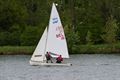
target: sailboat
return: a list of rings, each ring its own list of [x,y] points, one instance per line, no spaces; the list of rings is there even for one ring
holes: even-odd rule
[[[69,63],[54,63],[56,62],[52,63],[46,63],[46,58],[45,56],[46,52],[51,52],[51,56],[54,58],[58,57],[58,55],[62,55],[63,58],[69,58],[68,50],[67,45],[67,44],[63,28],[58,12],[56,7],[54,3],[53,2],[51,13],[49,22],[49,26],[45,28],[45,29],[41,38],[32,56],[30,60],[30,65],[57,65],[70,66],[73,64]]]

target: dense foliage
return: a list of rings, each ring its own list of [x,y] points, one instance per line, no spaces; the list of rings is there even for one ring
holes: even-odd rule
[[[79,45],[88,44],[86,45],[93,44],[101,44],[105,43],[110,44],[114,43],[119,42],[120,36],[120,23],[119,25],[120,19],[120,0],[72,0],[0,0],[0,46],[9,45],[13,45],[18,46],[22,45],[26,46],[32,46],[37,44],[45,28],[48,24],[49,23],[49,19],[52,3],[54,2],[58,4],[57,8],[61,18],[64,28],[66,36],[68,43],[68,47],[71,52],[75,49],[74,45],[75,46],[79,47]]]

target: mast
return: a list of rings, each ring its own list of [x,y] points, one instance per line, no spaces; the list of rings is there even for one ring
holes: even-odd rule
[[[49,25],[45,27],[47,27],[47,38],[46,38],[45,50],[44,50],[44,54],[46,54],[47,51],[46,52],[47,42],[48,42],[48,31],[49,31]],[[50,13],[49,24],[50,24],[50,18],[51,18],[51,14]],[[52,5],[51,13],[52,13],[53,5]],[[54,3],[53,3],[54,4]],[[44,59],[43,60],[44,60]]]
[[[46,54],[47,51],[46,52],[47,42],[48,42],[48,31],[49,31],[49,26],[46,26],[47,29],[46,43],[45,43],[44,55]],[[51,18],[51,14],[50,13],[49,24],[50,24],[50,18]],[[44,56],[43,61],[45,60],[46,56]],[[52,13],[52,9],[51,9],[51,13]],[[52,5],[52,8],[53,8],[53,5]],[[54,3],[53,3],[54,4]]]

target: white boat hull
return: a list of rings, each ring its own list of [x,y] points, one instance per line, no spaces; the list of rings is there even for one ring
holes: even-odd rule
[[[35,66],[72,66],[72,64],[70,63],[48,63],[35,61],[30,61],[30,65]]]

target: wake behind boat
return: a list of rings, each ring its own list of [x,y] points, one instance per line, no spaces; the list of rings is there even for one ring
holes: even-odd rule
[[[49,26],[45,29],[43,34],[33,54],[30,61],[30,65],[49,65],[54,66],[52,65],[58,66],[62,65],[63,66],[70,66],[73,64],[69,63],[46,63],[46,56],[45,56],[47,52],[51,52],[52,54],[50,55],[54,58],[58,57],[58,55],[62,55],[63,58],[69,58],[68,50],[67,45],[67,44],[63,28],[59,15],[56,8],[55,4],[53,2],[51,13],[49,22]]]

